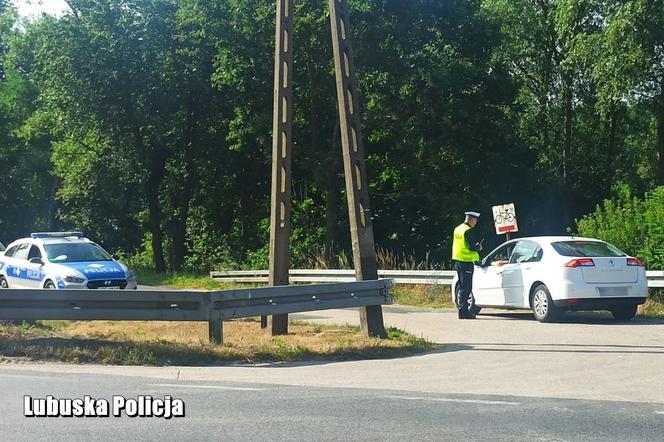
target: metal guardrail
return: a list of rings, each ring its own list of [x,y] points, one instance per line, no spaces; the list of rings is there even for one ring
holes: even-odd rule
[[[269,287],[208,292],[174,291],[153,291],[133,290],[129,291],[83,290],[0,289],[0,319],[9,320],[139,320],[172,321],[209,321],[211,342],[223,342],[222,321],[230,319],[331,309],[382,305],[394,302],[389,290],[395,285],[391,279],[346,283]]]
[[[444,284],[451,285],[452,279],[456,272],[452,271],[439,271],[383,270],[379,270],[378,273],[380,278],[393,279],[395,283],[408,284]],[[351,282],[356,280],[354,270],[317,270],[291,269],[289,272],[289,282],[295,283]],[[247,270],[245,271],[216,271],[210,272],[211,278],[221,282],[250,283],[264,283],[268,281],[269,270]]]
[[[379,277],[393,279],[396,284],[448,285],[452,284],[455,271],[407,270],[378,270]],[[339,282],[349,282],[355,280],[354,270],[316,270],[294,269],[289,272],[289,279],[291,283],[305,282],[310,283]],[[216,271],[210,272],[211,278],[221,282],[246,283],[267,283],[269,271],[265,270],[247,271]],[[664,288],[664,271],[647,271],[648,284],[649,288]]]
[[[651,288],[664,288],[664,271],[647,271],[648,285]]]

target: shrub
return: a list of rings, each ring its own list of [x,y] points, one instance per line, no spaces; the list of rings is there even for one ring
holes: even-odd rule
[[[664,185],[646,194],[643,200],[632,196],[626,191],[622,191],[619,196],[611,200],[607,200],[592,213],[576,221],[578,233],[583,236],[598,238],[613,244],[632,256],[636,256],[645,262],[647,269],[664,269]]]

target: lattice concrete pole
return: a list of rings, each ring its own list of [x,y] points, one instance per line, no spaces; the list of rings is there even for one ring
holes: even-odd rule
[[[276,0],[276,24],[273,134],[270,243],[270,267],[269,282],[271,286],[288,285],[289,259],[291,161],[293,106],[292,82],[293,66],[293,30],[294,0]],[[274,315],[267,321],[261,321],[270,329],[273,335],[286,334],[288,330],[288,315]]]
[[[328,0],[329,4],[338,100],[345,175],[355,270],[357,280],[378,280],[377,266],[368,190],[368,185],[358,103],[358,97],[350,34],[350,26],[347,0]],[[361,328],[366,336],[386,337],[381,306],[370,306],[360,308]]]

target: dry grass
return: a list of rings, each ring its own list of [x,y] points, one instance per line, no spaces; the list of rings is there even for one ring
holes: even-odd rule
[[[654,318],[664,318],[664,290],[657,291],[655,290],[651,290],[650,296],[644,305],[639,306],[638,314],[645,317]]]
[[[433,349],[433,345],[422,339],[417,338],[395,329],[389,329],[389,339],[366,338],[360,334],[358,327],[344,326],[328,326],[297,322],[290,322],[289,335],[272,337],[261,330],[257,319],[228,321],[224,323],[224,346],[216,346],[208,343],[207,323],[172,322],[66,321],[39,321],[34,325],[0,325],[0,357],[9,360],[20,358],[30,360],[127,365],[216,365],[232,363],[249,363],[306,360],[334,360],[394,357]]]

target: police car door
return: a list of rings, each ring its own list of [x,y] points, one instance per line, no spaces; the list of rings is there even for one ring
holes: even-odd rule
[[[25,277],[27,273],[27,260],[30,244],[26,242],[27,243],[20,243],[17,247],[12,257],[7,259],[7,278],[10,288],[27,288],[25,281]]]
[[[28,261],[25,268],[27,268],[25,282],[26,286],[33,288],[42,288],[43,286],[42,281],[44,277],[43,267],[44,263],[41,252],[38,247],[39,246],[33,244],[30,247],[27,259]]]

